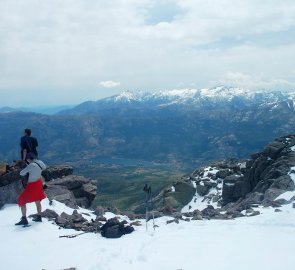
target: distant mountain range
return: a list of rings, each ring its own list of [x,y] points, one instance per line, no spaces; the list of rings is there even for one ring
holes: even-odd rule
[[[43,114],[52,115],[64,110],[73,108],[75,106],[73,105],[64,105],[60,106],[52,106],[36,107],[32,107],[32,108],[28,107],[24,107],[16,108],[10,107],[4,106],[6,107],[0,107],[0,113],[20,112],[30,112],[39,113]]]
[[[156,110],[180,107],[183,109],[192,110],[210,108],[215,106],[219,107],[242,108],[248,108],[252,106],[259,105],[268,106],[275,105],[280,102],[287,102],[291,107],[295,98],[295,92],[267,91],[251,91],[238,88],[220,86],[212,89],[188,89],[161,91],[152,93],[137,91],[139,92],[125,91],[118,95],[96,101],[88,101],[68,110],[61,111],[60,114],[92,114],[98,112],[102,112],[106,109],[112,108],[113,109],[128,108],[132,109],[145,108]]]
[[[290,133],[294,133],[295,121],[294,103],[295,99],[295,92],[267,91],[248,91],[243,89],[221,86],[211,89],[191,89],[164,91],[152,93],[126,91],[118,95],[96,101],[85,102],[73,108],[61,111],[54,115],[44,115],[20,112],[4,113],[0,114],[0,138],[2,142],[0,149],[0,159],[10,159],[19,154],[18,141],[24,127],[31,127],[40,142],[40,151],[42,158],[51,161],[89,160],[93,161],[102,157],[168,162],[174,165],[185,164],[193,168],[200,164],[229,157],[243,158],[256,151],[277,137]]]

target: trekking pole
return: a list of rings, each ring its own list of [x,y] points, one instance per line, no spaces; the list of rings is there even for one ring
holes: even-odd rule
[[[148,231],[148,205],[151,195],[151,186],[147,186],[149,185],[147,184],[146,183],[143,189],[143,190],[146,194],[146,202],[145,200],[146,206],[146,231]]]
[[[84,234],[88,232],[83,232],[81,233],[76,234],[64,235],[58,237],[60,238],[74,238],[83,234]]]
[[[155,226],[156,228],[155,224],[154,213],[153,205],[153,201],[151,201],[152,217],[153,219],[153,228],[155,232]]]
[[[146,194],[146,231],[148,231],[149,209],[149,205],[150,203],[150,208],[152,216],[153,222],[153,227],[154,231],[156,227],[155,223],[155,220],[153,206],[153,201],[152,197],[151,186],[149,186],[146,184],[143,190]]]

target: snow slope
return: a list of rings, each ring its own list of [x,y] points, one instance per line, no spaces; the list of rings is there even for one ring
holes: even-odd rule
[[[274,212],[273,208],[258,209],[263,213],[258,216],[241,218],[234,220],[208,220],[174,223],[166,225],[166,221],[171,218],[165,217],[156,220],[157,227],[155,233],[150,227],[147,233],[144,226],[136,227],[136,231],[119,239],[106,239],[97,234],[86,234],[70,239],[58,237],[61,235],[78,233],[72,230],[60,229],[46,220],[42,223],[36,223],[27,228],[17,227],[13,224],[19,220],[20,212],[17,205],[7,205],[0,212],[0,237],[1,241],[0,252],[0,269],[16,270],[20,269],[39,270],[43,269],[54,270],[75,267],[79,270],[152,270],[180,270],[210,269],[227,270],[294,269],[293,246],[295,239],[295,211],[290,204],[282,207],[282,212]],[[52,209],[59,213],[63,211],[71,214],[73,210],[55,201],[51,207],[46,199],[43,203],[43,208]],[[28,208],[28,214],[35,213],[35,206],[31,203]],[[90,212],[81,208],[78,212],[85,213]],[[109,212],[108,217],[113,216]]]

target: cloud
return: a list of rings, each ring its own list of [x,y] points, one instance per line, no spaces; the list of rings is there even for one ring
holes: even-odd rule
[[[263,81],[275,81],[279,78],[288,82],[292,82],[294,66],[295,37],[295,0],[270,0],[266,1],[248,0],[241,1],[229,0],[116,0],[109,1],[57,0],[36,1],[0,0],[0,91],[24,93],[20,100],[26,95],[35,97],[31,102],[40,104],[49,100],[58,100],[55,96],[51,99],[45,97],[72,90],[71,98],[73,98],[87,89],[88,93],[87,97],[104,97],[118,90],[113,83],[100,84],[104,88],[114,87],[97,92],[97,82],[104,82],[105,78],[115,78],[119,82],[124,82],[125,89],[157,90],[175,88],[180,81],[185,85],[195,83],[197,87],[208,87],[210,83],[229,79],[227,72],[247,74],[253,78],[257,78],[257,74],[263,74]],[[27,94],[33,91],[43,92],[42,99],[38,99],[38,95]],[[72,101],[62,95],[59,100]],[[3,96],[2,103],[8,99]],[[289,87],[287,83],[280,83]]]
[[[273,79],[267,79],[263,76],[262,75],[258,76],[253,76],[239,72],[228,72],[224,80],[220,80],[220,83],[223,84],[238,87],[247,89],[252,90],[258,90],[289,89],[293,89],[294,91],[295,86],[295,82],[290,81],[283,79],[277,78]]]
[[[120,82],[108,81],[104,81],[100,82],[100,85],[104,87],[105,88],[113,88],[117,87],[121,84]]]

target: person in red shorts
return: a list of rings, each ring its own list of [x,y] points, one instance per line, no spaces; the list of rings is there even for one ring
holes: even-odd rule
[[[46,196],[43,190],[43,184],[41,176],[42,171],[47,167],[41,160],[36,159],[36,155],[31,152],[27,154],[26,159],[29,165],[19,173],[22,176],[29,174],[28,179],[28,183],[26,187],[20,195],[17,200],[18,204],[21,208],[22,217],[20,221],[14,225],[28,225],[28,221],[26,215],[27,210],[25,204],[35,202],[37,210],[37,214],[33,221],[38,222],[42,222],[41,213],[42,209],[41,202]]]

